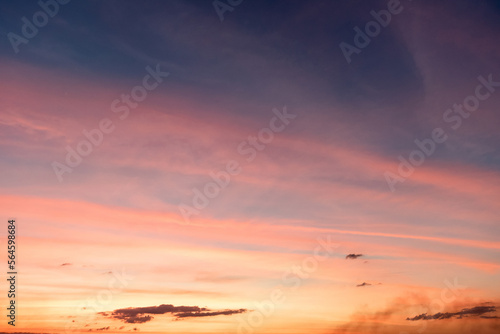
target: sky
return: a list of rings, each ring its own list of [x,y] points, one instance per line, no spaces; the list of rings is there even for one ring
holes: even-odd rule
[[[5,309],[15,301],[15,322],[3,311],[0,333],[107,333],[368,334],[498,333],[500,329],[500,131],[499,1],[462,0],[442,2],[420,0],[256,1],[245,0],[163,1],[0,0],[0,197],[2,260],[1,306]],[[15,297],[8,297],[8,228],[10,219],[15,219]]]

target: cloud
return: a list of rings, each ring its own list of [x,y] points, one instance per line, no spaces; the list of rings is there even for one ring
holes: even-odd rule
[[[115,315],[117,316],[113,316],[113,318],[122,320],[127,323],[144,323],[152,320],[154,318],[151,316],[133,316],[119,315]]]
[[[59,266],[69,266],[73,264],[71,263],[64,263]]]
[[[235,310],[226,310],[222,311],[206,312],[198,313],[192,312],[188,312],[175,314],[176,318],[195,317],[204,317],[209,316],[226,315],[230,315],[234,314],[243,313],[247,311],[246,309],[239,309]]]
[[[375,306],[368,304],[360,305],[350,317],[350,321],[339,325],[332,329],[331,333],[369,333],[398,334],[405,332],[412,333],[423,332],[420,329],[428,328],[430,322],[409,322],[405,320],[408,314],[417,314],[425,312],[432,304],[434,299],[432,293],[435,291],[431,288],[427,290],[422,289],[417,292],[408,292],[398,297],[388,300],[384,306]],[[470,322],[466,320],[458,321],[447,321],[433,322],[434,330],[429,332],[436,333],[498,333],[491,329],[497,329],[498,325],[497,321],[490,321],[486,320],[480,321],[480,317],[469,317]],[[453,310],[466,309],[467,305],[476,305],[487,306],[498,305],[498,301],[490,304],[484,301],[478,300],[472,301],[469,297],[462,300],[457,300],[448,306]],[[374,285],[378,283],[371,283]]]
[[[448,312],[442,313],[440,312],[433,315],[429,315],[425,313],[418,315],[412,318],[405,319],[410,321],[423,320],[438,320],[454,318],[457,319],[461,319],[465,317],[470,317],[481,316],[481,318],[491,319],[492,318],[499,318],[496,316],[483,316],[484,313],[488,313],[497,311],[495,306],[475,306],[477,307],[461,309],[461,311],[452,313]]]
[[[346,255],[346,259],[357,259],[359,257],[363,256],[363,254],[351,254],[353,253]]]
[[[358,287],[369,286],[373,285],[372,284],[364,282],[361,284],[355,285]]]
[[[237,309],[233,310],[229,309],[223,310],[213,310],[206,308],[201,308],[197,306],[175,306],[171,304],[161,304],[163,305],[156,306],[129,308],[119,309],[115,310],[110,313],[106,312],[99,312],[98,314],[106,317],[123,321],[127,323],[143,323],[151,321],[154,317],[150,315],[171,313],[176,319],[194,317],[205,317],[221,315],[229,315],[247,312],[247,309]]]

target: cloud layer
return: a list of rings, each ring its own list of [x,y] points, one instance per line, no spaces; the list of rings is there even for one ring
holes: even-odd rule
[[[217,311],[202,307],[194,306],[176,306],[169,304],[163,304],[156,306],[117,309],[111,312],[100,312],[99,314],[108,318],[120,320],[126,323],[133,323],[135,324],[148,322],[155,318],[151,315],[171,314],[175,319],[179,319],[193,317],[209,317],[221,315],[232,315],[247,312],[247,309],[225,310],[217,310]]]
[[[461,311],[452,313],[448,312],[442,313],[440,312],[435,314],[429,315],[425,313],[418,315],[414,317],[408,318],[406,320],[414,321],[419,320],[438,320],[454,318],[457,319],[462,319],[468,317],[475,317],[479,316],[486,319],[500,319],[500,317],[493,315],[484,315],[488,313],[496,312],[497,310],[496,306],[474,306],[476,307],[462,309]]]

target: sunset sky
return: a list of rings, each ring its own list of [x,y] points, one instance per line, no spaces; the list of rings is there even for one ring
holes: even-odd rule
[[[499,1],[353,0],[323,1],[204,0],[192,1],[0,0],[0,206],[2,221],[1,333],[108,333],[363,334],[423,334],[500,333],[500,319],[500,10]],[[17,263],[16,326],[7,324],[7,220],[15,218],[17,226]]]

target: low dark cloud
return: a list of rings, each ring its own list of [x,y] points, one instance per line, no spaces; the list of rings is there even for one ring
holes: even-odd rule
[[[364,282],[355,286],[358,286],[356,287],[371,286],[372,284]]]
[[[357,259],[359,257],[363,256],[363,254],[348,254],[347,256],[346,254],[346,259]]]
[[[121,320],[127,323],[144,323],[152,320],[154,318],[151,316],[132,316],[120,315],[116,315],[112,317],[112,318]]]
[[[64,263],[59,266],[69,266],[73,264],[71,263]]]
[[[433,315],[429,315],[426,313],[418,315],[412,318],[405,319],[410,321],[423,320],[438,320],[454,318],[456,319],[460,319],[468,317],[475,317],[479,316],[482,318],[491,319],[495,319],[499,316],[487,316],[482,315],[486,313],[496,312],[496,306],[475,306],[477,307],[461,309],[461,311],[453,313],[448,312],[442,313],[440,312]]]
[[[239,309],[235,310],[226,310],[222,311],[206,312],[202,312],[198,313],[192,312],[180,313],[174,315],[178,318],[195,317],[215,316],[220,315],[230,315],[234,314],[243,313],[247,311],[246,309]]]
[[[111,312],[100,312],[99,314],[105,317],[116,319],[129,323],[143,323],[151,321],[154,317],[150,315],[167,314],[172,314],[177,319],[193,317],[206,317],[222,315],[229,315],[247,312],[247,309],[237,309],[233,310],[229,309],[225,310],[213,310],[196,306],[176,306],[169,304],[161,304],[163,305],[156,306],[129,308],[118,309]]]

